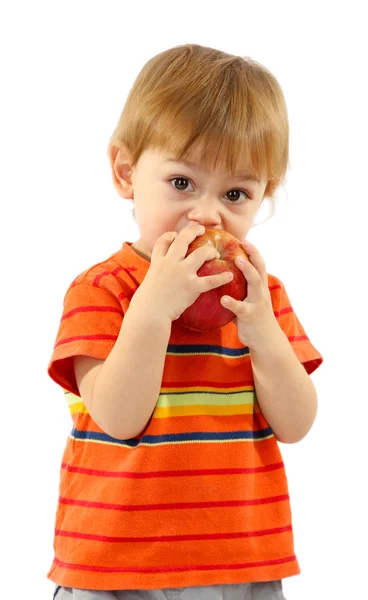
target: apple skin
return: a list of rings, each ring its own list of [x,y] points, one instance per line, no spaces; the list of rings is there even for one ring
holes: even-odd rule
[[[229,323],[235,318],[234,313],[222,306],[220,300],[223,295],[228,295],[238,300],[244,300],[247,295],[247,282],[242,272],[235,264],[235,257],[240,256],[249,259],[239,240],[226,231],[207,227],[205,233],[194,240],[189,246],[186,256],[190,255],[195,249],[207,244],[214,246],[220,254],[220,258],[208,260],[198,269],[197,274],[200,277],[212,275],[231,270],[234,276],[230,282],[201,294],[192,305],[187,308],[176,321],[180,326],[198,331],[205,331],[220,328]]]

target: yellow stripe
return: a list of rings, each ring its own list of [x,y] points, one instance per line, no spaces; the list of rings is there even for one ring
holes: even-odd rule
[[[89,414],[87,409],[83,402],[78,402],[80,403],[74,403],[70,405],[69,406],[69,410],[71,415],[75,414],[76,413]]]
[[[201,415],[216,415],[220,416],[242,414],[250,414],[260,412],[257,405],[244,404],[246,405],[224,406],[205,405],[168,407],[162,407],[156,408],[151,418],[162,418],[186,416]],[[89,414],[88,410],[83,402],[75,402],[68,407],[71,415],[78,413],[85,414]]]
[[[161,418],[185,416],[204,415],[216,415],[221,416],[228,415],[251,414],[254,412],[254,404],[242,404],[244,405],[228,406],[207,405],[205,406],[200,405],[190,406],[176,406],[156,408],[152,416],[154,418]]]
[[[72,415],[77,414],[75,413],[89,414],[87,409],[85,405],[80,396],[78,396],[64,389],[64,392],[70,413]]]

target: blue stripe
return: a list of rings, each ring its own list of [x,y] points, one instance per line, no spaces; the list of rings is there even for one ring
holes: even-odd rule
[[[226,356],[244,356],[249,354],[249,347],[237,348],[228,348],[223,346],[215,345],[200,344],[190,345],[169,344],[167,348],[167,353],[178,354],[197,354],[201,353],[212,354],[218,354]]]
[[[56,596],[58,592],[61,588],[61,586],[57,586],[59,587],[56,587],[55,594],[54,592],[53,600],[55,600]]]
[[[80,440],[92,440],[104,442],[111,442],[126,446],[135,447],[140,443],[154,445],[165,442],[179,442],[202,441],[218,441],[250,439],[262,439],[268,437],[273,434],[272,429],[269,427],[259,431],[244,431],[222,432],[199,432],[191,433],[169,434],[153,436],[154,435],[145,435],[140,439],[134,438],[126,440],[118,440],[104,433],[85,431],[79,430],[72,428],[71,436]]]

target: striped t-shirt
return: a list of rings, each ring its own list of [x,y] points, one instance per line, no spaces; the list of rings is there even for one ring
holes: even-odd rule
[[[299,566],[295,555],[287,480],[278,444],[257,403],[249,352],[240,342],[233,322],[220,329],[204,332],[181,329],[174,320],[168,344],[160,392],[154,412],[144,431],[136,438],[120,440],[109,437],[91,418],[79,394],[73,368],[73,356],[82,354],[105,360],[113,347],[132,296],[145,277],[150,263],[136,253],[128,241],[118,252],[79,275],[67,290],[62,317],[48,371],[50,377],[64,389],[73,422],[62,460],[54,542],[55,556],[48,577],[57,584],[69,587],[112,590],[199,586],[280,579],[299,573]],[[309,374],[322,363],[322,357],[309,340],[293,310],[282,283],[275,276],[267,275],[274,311],[279,324]]]

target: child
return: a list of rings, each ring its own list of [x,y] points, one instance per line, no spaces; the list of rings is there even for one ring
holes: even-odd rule
[[[271,198],[286,174],[288,159],[288,119],[283,94],[274,76],[257,62],[189,43],[163,52],[148,61],[136,79],[108,148],[115,188],[122,197],[133,201],[140,237],[136,243],[124,242],[120,250],[78,276],[66,291],[63,313],[48,371],[52,379],[64,388],[74,424],[63,455],[54,545],[56,555],[48,576],[56,585],[56,600],[169,599],[283,599],[282,578],[300,573],[294,548],[287,480],[277,441],[293,443],[305,436],[315,419],[317,396],[309,375],[323,362],[292,309],[282,281],[268,274],[259,251],[245,239],[264,197]],[[199,278],[196,272],[204,262],[217,256],[216,250],[205,245],[185,258],[189,244],[204,232],[204,226],[227,230],[243,243],[251,261],[237,265],[248,282],[248,296],[242,303],[231,299],[226,306],[236,318],[223,328],[202,332],[181,328],[176,319],[202,293],[230,281],[227,273]]]

